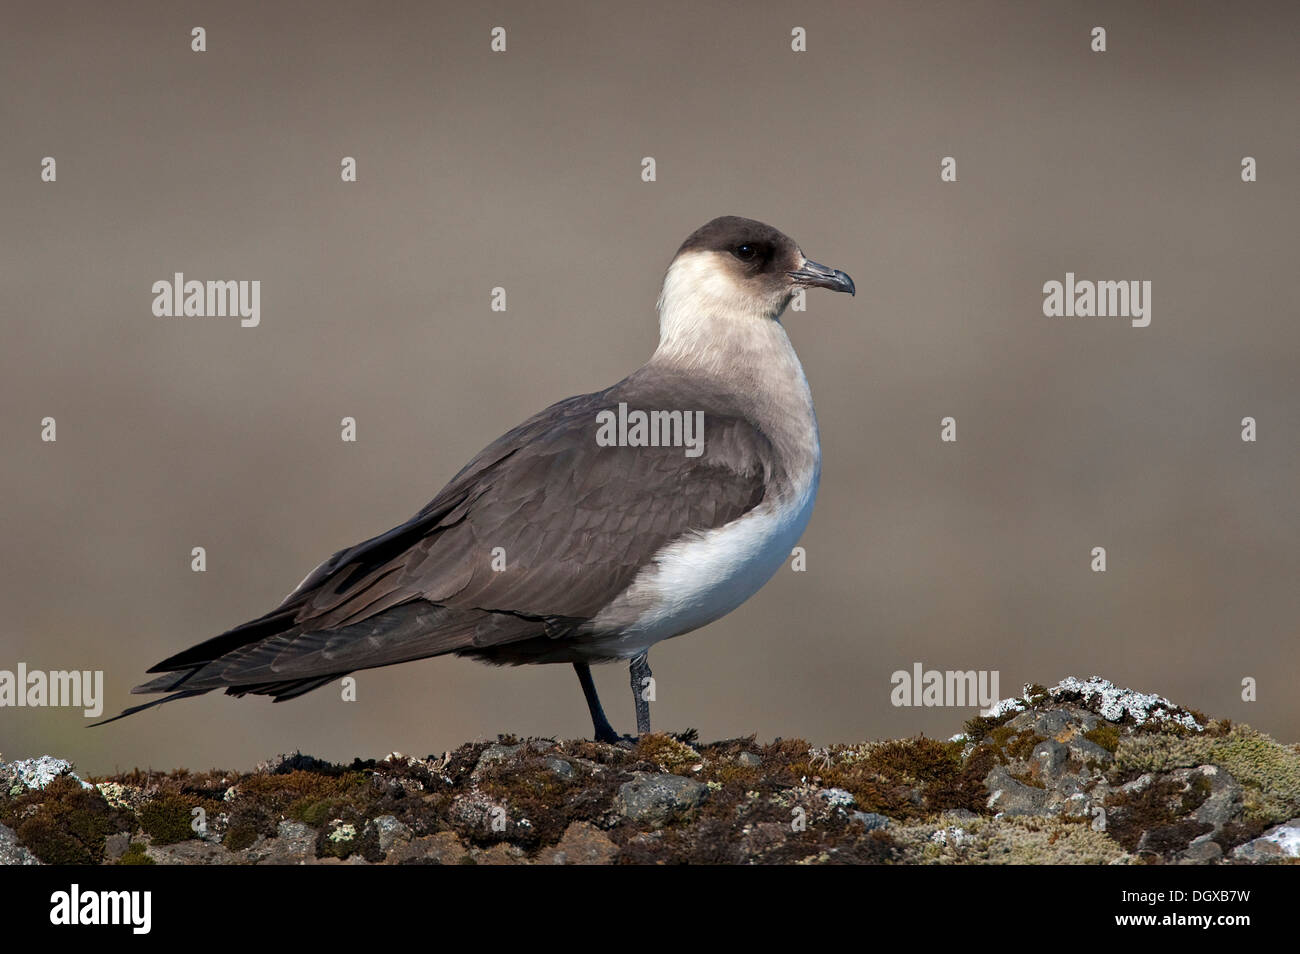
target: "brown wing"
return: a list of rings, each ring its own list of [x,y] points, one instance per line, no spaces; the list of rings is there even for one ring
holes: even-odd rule
[[[606,391],[563,400],[518,426],[484,450],[412,519],[386,533],[335,554],[315,570],[275,611],[163,661],[149,671],[168,673],[133,690],[147,692],[220,688],[290,698],[346,672],[451,652],[472,652],[536,637],[579,638],[574,631],[622,592],[658,549],[685,534],[722,526],[759,504],[774,458],[768,439],[727,406],[705,407],[689,386],[645,383],[633,377]],[[682,447],[602,447],[596,443],[597,412],[616,409],[621,401],[634,410],[704,410],[704,453],[689,458]]]

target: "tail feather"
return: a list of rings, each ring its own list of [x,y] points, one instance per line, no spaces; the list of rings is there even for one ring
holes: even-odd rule
[[[124,709],[118,715],[92,724],[88,727],[102,726],[134,714],[174,700],[202,695],[212,691],[212,687],[192,689],[180,689],[186,679],[197,670],[190,670],[182,674],[172,673],[133,688],[132,693],[164,692],[174,689],[178,690],[164,697]],[[346,671],[324,676],[268,683],[225,686],[225,693],[237,697],[250,694],[273,696],[273,702],[281,702],[296,698],[346,675]]]
[[[95,727],[105,725],[119,720],[135,713],[178,699],[201,695],[212,690],[206,689],[195,689],[176,692],[164,697],[124,709],[121,713],[113,717],[94,723],[87,727]]]
[[[227,694],[241,696],[246,694],[271,695],[274,702],[281,702],[293,699],[323,686],[347,674],[346,671],[313,678],[308,678],[257,685],[233,686],[226,689]]]
[[[282,607],[257,619],[245,623],[169,657],[151,667],[148,673],[173,672],[185,669],[195,669],[232,651],[283,632],[293,627],[296,608],[286,608]]]

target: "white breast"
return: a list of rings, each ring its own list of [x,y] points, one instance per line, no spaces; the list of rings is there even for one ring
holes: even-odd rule
[[[666,546],[654,560],[657,571],[650,582],[655,597],[649,609],[626,635],[645,645],[694,630],[724,616],[757,592],[791,556],[791,551],[811,519],[820,471],[814,471],[795,495],[783,504],[768,508],[760,506],[732,523]]]
[[[624,598],[645,608],[631,625],[623,625],[619,633],[596,638],[582,647],[596,657],[630,658],[655,643],[700,628],[726,615],[751,597],[784,565],[811,518],[820,476],[820,453],[808,471],[796,479],[793,494],[774,504],[765,503],[729,524],[677,540],[661,549],[635,580]],[[602,619],[594,621],[599,630]]]

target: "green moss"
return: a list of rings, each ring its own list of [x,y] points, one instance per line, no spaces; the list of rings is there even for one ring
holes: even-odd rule
[[[167,795],[148,802],[141,806],[138,815],[141,827],[150,837],[154,845],[165,845],[187,840],[195,836],[192,826],[194,801],[175,795]]]
[[[1048,689],[1040,684],[1034,683],[1026,686],[1024,690],[1024,696],[1028,701],[1029,706],[1033,707],[1041,705],[1049,700],[1049,693]]]
[[[693,766],[701,762],[701,754],[690,746],[665,733],[655,733],[640,737],[634,751],[637,758],[649,762],[664,771],[680,774],[688,774]]]
[[[305,770],[297,770],[282,774],[266,774],[246,776],[239,781],[240,797],[250,799],[263,810],[270,813],[288,814],[292,811],[301,811],[304,806],[330,798],[364,799],[370,795],[370,773],[362,771],[349,771],[335,775]]]
[[[983,860],[989,863],[1036,865],[1082,864],[1087,865],[1109,864],[1122,859],[1123,854],[1117,845],[1102,832],[1093,831],[1088,824],[1061,822],[1041,824],[1022,817],[1003,818],[986,836],[986,845],[981,852]]]
[[[546,766],[542,757],[534,757],[517,766],[496,766],[483,773],[478,782],[479,790],[489,799],[504,806],[509,821],[506,832],[496,832],[477,826],[461,833],[475,843],[486,844],[506,839],[530,851],[557,842],[572,821],[594,821],[606,811],[621,780],[626,780],[627,776],[612,772],[585,779],[561,776]],[[664,735],[673,746],[680,745]]]
[[[289,807],[289,816],[312,827],[318,828],[324,826],[332,819],[338,816],[348,803],[346,799],[334,797],[320,799],[306,798]]]
[[[1008,711],[1001,715],[992,717],[982,716],[976,716],[969,719],[963,724],[963,734],[971,741],[977,743],[989,737],[994,731],[1020,713],[1016,711]]]
[[[115,832],[135,829],[135,819],[127,812],[111,807],[95,789],[85,789],[74,779],[64,776],[54,780],[42,790],[32,791],[0,805],[0,820],[14,829],[21,843],[45,864],[98,864],[103,862],[106,838]]]
[[[1030,730],[1024,730],[1011,737],[1004,746],[1005,753],[1010,759],[1025,760],[1030,758],[1034,748],[1042,738]]]
[[[132,842],[128,847],[126,851],[115,864],[122,865],[154,865],[156,862],[146,854],[146,849],[144,843],[140,842]]]
[[[1295,747],[1282,745],[1265,735],[1239,723],[1221,735],[1138,735],[1122,740],[1116,751],[1116,766],[1118,771],[1131,774],[1165,771],[1176,768],[1212,764],[1224,769],[1246,788],[1244,803],[1246,819],[1251,821],[1280,822],[1294,816],[1300,808],[1300,754]]]
[[[992,745],[1000,750],[1004,749],[1006,745],[1016,733],[1010,726],[1003,724],[993,729],[987,736]]]
[[[277,823],[275,819],[255,806],[242,808],[231,814],[222,844],[229,850],[238,851],[249,847],[255,843],[259,837],[274,837],[277,833]]]
[[[1193,811],[1201,805],[1210,795],[1213,787],[1209,777],[1204,774],[1198,774],[1192,779],[1186,792],[1183,797],[1183,809],[1184,813]]]
[[[987,794],[982,782],[991,761],[988,746],[977,747],[969,759],[962,759],[964,744],[920,737],[847,747],[834,747],[813,757],[805,746],[801,758],[784,762],[790,752],[769,747],[763,765],[769,781],[778,781],[784,777],[819,778],[823,786],[841,787],[853,794],[861,810],[878,812],[897,819],[923,817],[942,810],[961,809],[984,811]]]
[[[1084,738],[1113,754],[1117,750],[1120,740],[1119,728],[1107,722],[1099,722],[1095,728],[1083,733]]]
[[[98,843],[85,843],[62,830],[48,814],[43,813],[23,822],[17,830],[18,839],[44,863],[60,865],[75,864],[97,864],[102,860],[103,842],[97,839]]]

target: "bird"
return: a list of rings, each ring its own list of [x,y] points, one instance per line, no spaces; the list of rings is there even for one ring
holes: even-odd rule
[[[691,232],[668,263],[658,301],[659,344],[646,364],[609,388],[555,402],[488,445],[410,520],[326,558],[272,611],[170,656],[147,670],[159,675],[131,692],[168,695],[124,710],[98,726],[167,702],[219,690],[290,700],[357,671],[452,653],[499,665],[571,663],[578,677],[598,742],[629,741],[614,730],[597,696],[591,664],[627,661],[639,737],[651,732],[648,651],[660,641],[692,632],[728,614],[756,593],[784,564],[810,520],[821,474],[821,446],[810,386],[781,319],[796,294],[816,287],[856,295],[850,275],[808,259],[792,239],[762,221],[724,215]]]

